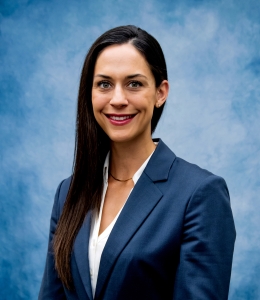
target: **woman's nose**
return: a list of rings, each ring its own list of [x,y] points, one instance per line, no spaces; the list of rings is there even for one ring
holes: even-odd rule
[[[126,97],[126,95],[122,87],[116,86],[113,92],[113,93],[112,97],[110,101],[110,104],[114,106],[123,106],[128,105],[128,101]]]

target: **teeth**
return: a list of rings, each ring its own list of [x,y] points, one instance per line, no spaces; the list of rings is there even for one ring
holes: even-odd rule
[[[130,118],[130,116],[119,116],[121,117],[117,116],[110,116],[110,118],[114,120],[119,121],[125,120]]]

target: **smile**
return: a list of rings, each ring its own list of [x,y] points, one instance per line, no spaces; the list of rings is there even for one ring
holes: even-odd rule
[[[129,115],[113,115],[115,114],[111,115],[110,114],[106,115],[106,116],[113,125],[118,125],[120,126],[125,125],[131,122],[131,121],[135,116],[135,114]]]

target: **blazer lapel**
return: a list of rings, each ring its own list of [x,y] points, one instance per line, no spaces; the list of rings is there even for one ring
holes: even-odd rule
[[[108,278],[118,257],[122,251],[157,204],[159,202],[163,195],[154,182],[162,180],[167,180],[170,168],[175,158],[175,156],[167,146],[161,141],[160,141],[146,168],[136,184],[118,218],[111,232],[104,249],[101,258],[96,289],[95,298],[99,299],[103,289],[104,289]]]
[[[162,196],[162,194],[154,184],[150,180],[147,176],[141,176],[131,194],[119,216],[116,223],[113,228],[108,239],[102,254],[100,264],[96,289],[95,296],[98,299],[101,292],[105,285],[107,279],[115,263],[117,258],[126,245],[158,202]]]
[[[81,227],[75,240],[74,246],[74,250],[75,258],[80,275],[87,294],[89,299],[93,299],[92,292],[90,275],[89,266],[88,252],[89,240],[91,221],[91,212],[88,212],[85,219],[83,224]]]

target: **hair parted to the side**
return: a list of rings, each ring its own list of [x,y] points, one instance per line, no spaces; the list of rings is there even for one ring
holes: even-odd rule
[[[132,25],[115,27],[101,35],[94,43],[91,47],[85,59],[81,75],[78,96],[75,148],[74,157],[73,173],[70,187],[65,204],[54,235],[53,245],[55,260],[55,266],[59,276],[66,288],[73,289],[73,282],[71,274],[70,263],[71,252],[75,238],[81,226],[88,211],[92,209],[100,207],[103,187],[103,165],[105,158],[110,146],[110,142],[108,137],[97,123],[94,116],[92,104],[92,93],[93,75],[96,61],[99,54],[103,49],[111,45],[130,43],[144,56],[150,67],[155,79],[156,87],[158,87],[163,80],[167,79],[167,71],[164,56],[161,48],[157,40],[145,31]],[[153,116],[151,122],[151,133],[154,131],[161,116],[165,104],[158,108],[154,108]]]

